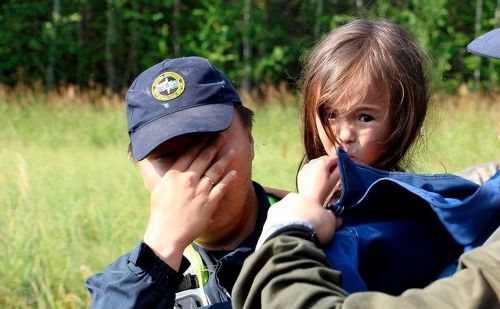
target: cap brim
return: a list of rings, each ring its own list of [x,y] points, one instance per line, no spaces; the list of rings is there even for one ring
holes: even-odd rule
[[[500,27],[490,31],[478,37],[468,44],[467,49],[470,52],[482,56],[495,58],[500,59]]]
[[[134,159],[138,161],[142,160],[157,147],[169,139],[185,134],[207,132],[217,132],[227,129],[231,124],[233,116],[233,104],[211,104],[207,105],[198,106],[183,110],[178,111],[172,114],[166,115],[142,127],[138,130],[130,134]]]

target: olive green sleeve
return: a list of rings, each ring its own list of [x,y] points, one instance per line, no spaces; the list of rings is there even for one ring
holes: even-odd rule
[[[245,261],[243,268],[233,289],[233,308],[240,308],[325,308],[333,308],[335,303],[340,306],[347,295],[345,291],[340,288],[340,272],[331,269],[322,250],[311,242],[297,237],[287,236],[279,236],[269,240]]]
[[[279,236],[266,242],[263,246],[247,259],[233,290],[233,308],[342,308],[346,309],[359,308],[494,308],[500,308],[500,241],[497,240],[463,255],[460,262],[460,269],[454,276],[437,281],[423,289],[411,289],[399,296],[393,296],[377,292],[365,292],[348,295],[341,287],[340,273],[330,268],[322,250],[309,241],[289,236]]]

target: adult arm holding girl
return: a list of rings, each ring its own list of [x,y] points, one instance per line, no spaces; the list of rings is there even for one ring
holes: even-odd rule
[[[456,272],[453,276],[439,280],[422,289],[410,289],[399,295],[391,295],[379,292],[363,292],[350,294],[343,288],[342,275],[340,271],[333,269],[322,248],[307,237],[307,233],[295,233],[286,225],[299,224],[311,227],[310,235],[315,235],[322,245],[327,244],[334,235],[335,227],[340,227],[339,219],[322,206],[321,200],[325,195],[316,194],[322,190],[317,190],[322,181],[312,181],[321,178],[334,181],[336,172],[331,172],[331,165],[336,159],[325,156],[307,163],[298,177],[299,193],[291,193],[270,209],[264,230],[274,230],[271,236],[259,241],[264,244],[246,261],[233,291],[233,308],[240,308],[440,308],[500,308],[500,227],[493,233],[484,245],[462,255]],[[323,181],[324,187],[331,187],[332,182]]]
[[[298,193],[290,194],[271,209],[257,250],[246,262],[233,291],[233,307],[239,308],[500,308],[500,232],[498,228],[499,210],[499,174],[491,178],[492,182],[481,187],[452,175],[448,184],[446,175],[432,177],[390,172],[403,170],[407,151],[418,136],[425,116],[428,102],[427,81],[418,47],[404,30],[390,22],[357,20],[339,28],[326,36],[313,50],[308,59],[302,85],[302,115],[306,153],[302,172],[298,176]],[[331,209],[342,215],[344,208],[334,208],[356,182],[377,174],[396,179],[386,182],[380,195],[386,195],[382,201],[389,202],[405,196],[409,200],[397,201],[395,205],[436,211],[428,217],[454,214],[427,206],[445,205],[474,206],[462,201],[476,192],[487,193],[488,199],[479,199],[468,218],[461,208],[455,211],[464,221],[461,231],[471,232],[466,242],[446,226],[453,239],[444,241],[459,244],[458,251],[478,247],[461,255],[458,270],[453,276],[438,280],[428,285],[406,287],[401,293],[365,292],[354,293],[345,287],[350,275],[333,265],[341,256],[329,255],[315,242],[316,238],[324,246],[341,235],[334,235],[335,228],[339,226],[338,217],[331,215]],[[419,241],[401,244],[402,249],[417,252],[435,239],[432,233]],[[342,186],[331,203],[325,193],[337,187],[341,174],[343,178]],[[424,272],[429,270],[421,264],[408,264],[415,269],[402,268],[403,272],[410,271]],[[375,271],[375,281],[394,274],[394,268],[388,268],[387,273]],[[362,173],[346,175],[342,167],[344,163]],[[420,250],[423,256],[432,259],[441,258],[441,254]],[[377,267],[383,261],[367,260],[360,267]],[[370,215],[375,216],[387,205],[372,205]],[[422,179],[430,180],[412,192],[404,182],[417,186]],[[475,225],[478,219],[489,227],[476,234],[474,228],[483,229],[483,224]],[[436,197],[440,202],[429,201],[422,202],[427,196]],[[426,234],[427,228],[424,223],[419,230]],[[405,189],[394,191],[395,183]],[[402,280],[395,280],[400,285],[405,275],[399,274]],[[489,234],[493,235],[479,248]],[[479,207],[486,212],[474,212]],[[336,159],[335,151],[343,156]],[[496,43],[500,32],[496,29]],[[499,45],[492,51],[500,51]],[[368,192],[361,188],[358,193]],[[330,209],[325,209],[325,201]]]

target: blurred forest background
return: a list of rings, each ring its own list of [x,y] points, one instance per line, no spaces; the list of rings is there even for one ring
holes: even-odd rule
[[[76,0],[72,1],[52,0],[31,1],[3,0],[0,5],[0,73],[0,83],[11,86],[21,83],[47,90],[68,85],[76,85],[81,88],[98,88],[108,91],[122,91],[140,71],[166,58],[194,55],[204,56],[225,72],[239,89],[247,91],[285,82],[287,87],[294,90],[300,70],[300,60],[305,51],[327,31],[355,17],[373,17],[389,19],[402,25],[412,33],[432,58],[436,89],[453,92],[462,84],[471,89],[498,84],[499,77],[498,63],[467,54],[465,47],[473,38],[500,25],[500,0],[457,1],[453,0],[214,0],[207,1],[182,0],[149,1],[139,0]]]

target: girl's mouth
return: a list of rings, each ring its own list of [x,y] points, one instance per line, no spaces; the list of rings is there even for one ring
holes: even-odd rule
[[[349,158],[354,161],[358,161],[357,160],[356,156],[349,154],[348,153]]]

